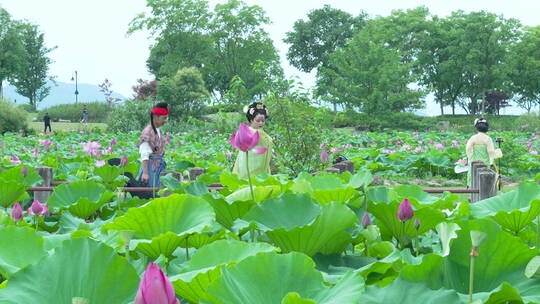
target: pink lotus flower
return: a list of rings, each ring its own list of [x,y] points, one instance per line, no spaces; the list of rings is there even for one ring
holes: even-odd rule
[[[366,228],[372,224],[369,214],[366,212],[362,218],[361,223],[364,228]]]
[[[538,151],[534,150],[531,150],[528,152],[532,155],[538,155]]]
[[[322,163],[328,163],[329,157],[328,153],[327,153],[326,149],[323,149],[320,154],[320,158]]]
[[[227,158],[228,159],[232,158],[233,154],[231,151],[227,150],[226,149],[225,154]]]
[[[330,150],[331,153],[336,153],[340,152],[340,149],[335,147],[331,147]]]
[[[48,206],[46,205],[41,204],[38,200],[34,200],[30,208],[27,209],[27,213],[33,215],[40,216],[44,216],[48,211]]]
[[[174,290],[171,283],[156,263],[150,262],[140,283],[138,291],[133,304],[180,304],[179,300],[176,298]]]
[[[111,147],[116,145],[117,144],[117,140],[114,138],[112,138],[110,142],[110,145]]]
[[[101,144],[98,142],[93,141],[89,142],[81,143],[82,146],[83,144],[83,152],[87,153],[90,157],[92,157],[97,155],[101,152],[99,152],[99,148],[101,148]]]
[[[413,150],[418,153],[419,153],[423,151],[421,147],[417,147]]]
[[[120,166],[125,167],[128,163],[128,158],[125,154],[123,155],[122,156],[120,160]]]
[[[326,143],[322,143],[321,145],[320,143],[320,149],[326,149]]]
[[[352,148],[352,145],[349,143],[347,143],[343,145],[344,150],[345,149],[349,149]]]
[[[396,150],[386,149],[381,149],[381,152],[385,154],[391,154],[396,152]]]
[[[458,165],[459,164],[463,166],[466,166],[467,164],[467,159],[465,158],[461,159],[459,159],[458,161]]]
[[[50,150],[49,149],[52,143],[50,140],[46,139],[38,139],[38,141],[46,150]]]
[[[411,204],[409,200],[410,199],[405,198],[401,203],[398,208],[397,217],[400,221],[404,222],[411,219],[414,215],[414,212]]]
[[[21,203],[16,203],[13,207],[11,213],[11,217],[13,221],[18,222],[22,220],[23,219],[23,215],[22,208],[20,204]]]
[[[39,154],[40,150],[37,146],[33,151],[32,149],[32,154],[36,159],[38,156],[38,152]]]
[[[459,142],[457,140],[453,140],[452,143],[452,147],[455,148],[459,148],[460,146]]]
[[[230,142],[233,147],[241,151],[246,152],[253,150],[254,153],[258,154],[262,154],[268,151],[266,147],[255,148],[259,142],[259,135],[258,131],[253,132],[248,125],[244,124],[240,124],[239,128],[236,133],[231,136]]]
[[[406,144],[405,143],[402,147],[403,149],[408,150],[411,148],[410,145]]]
[[[439,150],[444,150],[444,145],[440,143],[439,143],[435,145],[435,148]]]
[[[97,167],[101,167],[105,165],[105,161],[103,160],[99,160],[95,162],[95,166]]]
[[[15,155],[13,155],[10,160],[10,162],[14,165],[18,165],[22,163],[22,161]]]

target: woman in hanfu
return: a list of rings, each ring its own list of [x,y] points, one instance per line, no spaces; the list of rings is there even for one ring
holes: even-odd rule
[[[489,126],[487,120],[483,118],[479,118],[474,121],[474,125],[478,133],[474,135],[467,141],[466,146],[466,152],[468,160],[468,165],[469,169],[467,175],[467,183],[470,188],[471,186],[471,163],[475,161],[481,161],[488,167],[494,163],[494,159],[502,157],[502,151],[499,149],[495,149],[495,147],[492,138],[486,134],[488,132]]]
[[[150,116],[150,124],[144,128],[141,134],[139,145],[139,149],[141,165],[138,176],[138,180],[143,182],[149,187],[160,187],[160,173],[166,169],[166,163],[164,159],[166,140],[159,129],[168,121],[169,110],[168,112],[168,103],[158,103],[151,109]]]
[[[251,151],[247,152],[248,154],[249,169],[250,175],[254,176],[265,173],[267,174],[271,174],[270,165],[272,154],[272,139],[263,129],[267,116],[268,118],[269,113],[265,105],[260,102],[255,102],[244,108],[249,125],[251,131],[259,133],[259,144]],[[237,174],[240,179],[248,179],[248,172],[246,166],[246,152],[239,151],[236,161],[233,168],[233,173]],[[258,155],[254,150],[258,148],[267,148],[266,152]]]

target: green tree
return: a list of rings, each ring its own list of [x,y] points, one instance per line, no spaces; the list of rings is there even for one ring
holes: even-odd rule
[[[463,72],[462,77],[465,81],[463,95],[468,101],[464,97],[459,104],[469,114],[476,114],[485,109],[485,98],[487,92],[496,91],[505,91],[505,81],[509,72],[508,55],[511,47],[516,41],[521,27],[518,21],[514,19],[507,19],[484,11],[468,13],[458,11],[452,13],[448,19],[454,26],[452,38],[455,39],[453,43],[459,46],[460,51],[452,54],[458,56],[463,65]],[[481,98],[484,102],[478,103]]]
[[[313,10],[308,13],[307,18],[307,22],[301,19],[296,21],[293,26],[293,31],[286,33],[286,37],[283,41],[290,45],[289,49],[287,53],[287,58],[291,65],[304,72],[310,72],[322,65],[326,65],[329,55],[339,48],[345,46],[348,40],[365,25],[367,17],[366,13],[360,12],[358,16],[354,17],[350,14],[339,9],[333,8],[329,5],[324,5],[323,8]]]
[[[20,30],[19,22],[12,20],[8,12],[4,9],[0,7],[0,100],[3,96],[2,89],[4,81],[8,80],[8,81],[12,80],[17,71],[21,69],[22,64],[25,51],[19,36]]]
[[[254,63],[260,60],[279,66],[279,57],[268,34],[262,27],[270,22],[260,6],[248,6],[243,1],[231,0],[224,4],[216,5],[214,12],[209,12],[207,1],[187,0],[169,0],[155,1],[149,0],[148,5],[151,9],[151,16],[141,14],[134,19],[131,24],[130,32],[145,28],[150,30],[156,38],[157,42],[152,48],[150,57],[147,63],[150,70],[158,79],[165,76],[172,77],[180,68],[198,67],[203,76],[207,90],[218,98],[222,98],[229,89],[234,76],[239,76],[244,82],[250,98],[264,94],[264,89],[257,85],[261,82],[260,75],[254,72],[253,67]],[[282,73],[281,67],[277,72]]]
[[[171,77],[166,77],[162,78],[157,87],[157,98],[169,103],[173,117],[181,117],[186,118],[192,115],[197,115],[204,106],[209,94],[205,88],[201,73],[195,68],[184,68],[177,71],[175,75]]]
[[[353,37],[351,41],[345,47],[338,50],[331,55],[328,67],[321,67],[318,79],[318,87],[317,92],[320,97],[335,104],[341,104],[350,108],[355,108],[369,114],[383,113],[393,111],[402,111],[423,107],[422,91],[410,88],[416,81],[416,75],[412,72],[414,63],[412,54],[414,49],[410,46],[414,38],[406,39],[397,37],[403,35],[398,31],[393,30],[390,24],[397,28],[395,15],[402,12],[394,12],[391,18],[378,18],[368,21],[365,27]]]
[[[28,98],[30,105],[36,108],[38,102],[44,99],[50,93],[50,87],[46,86],[48,80],[53,80],[48,75],[49,66],[52,61],[47,55],[55,48],[46,48],[44,40],[44,34],[40,32],[36,25],[29,24],[21,25],[21,38],[25,53],[23,58],[24,62],[19,70],[18,69],[13,82],[19,94]]]
[[[540,106],[540,26],[526,28],[520,41],[512,47],[510,63],[511,67],[510,75],[512,91],[517,95],[515,99],[518,105],[530,112],[536,104]]]

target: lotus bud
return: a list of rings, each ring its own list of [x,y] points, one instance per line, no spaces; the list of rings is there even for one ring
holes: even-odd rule
[[[415,229],[418,230],[419,230],[420,226],[420,220],[417,218],[414,223]]]
[[[322,163],[328,163],[328,160],[329,156],[326,150],[327,149],[323,149],[320,154],[320,158]]]
[[[33,213],[37,215],[42,213],[43,211],[43,205],[38,201],[40,200],[34,200],[31,206],[31,209]]]
[[[134,304],[178,304],[180,303],[176,297],[171,283],[156,263],[150,263],[149,264],[140,283],[138,292],[135,298]]]
[[[121,157],[120,162],[120,166],[125,167],[128,163],[128,158],[125,154]]]
[[[22,208],[20,204],[21,203],[17,203],[12,207],[11,218],[14,220],[12,221],[18,222],[22,220],[23,219],[23,215]]]
[[[27,166],[24,165],[21,169],[21,172],[24,178],[25,177],[28,175],[28,170]]]
[[[411,219],[414,215],[414,212],[410,202],[409,199],[404,199],[398,208],[397,218],[401,221],[404,222]]]
[[[362,218],[361,223],[364,228],[366,228],[370,225],[372,224],[369,214],[366,212]]]

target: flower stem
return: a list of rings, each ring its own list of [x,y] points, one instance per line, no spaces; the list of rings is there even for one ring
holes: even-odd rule
[[[537,249],[540,248],[540,215],[538,216],[537,217],[537,232],[536,247]]]
[[[250,190],[252,200],[255,201],[255,199],[252,184],[250,173],[249,166],[249,161],[248,156],[249,154],[246,150],[246,166],[248,179]]]
[[[473,303],[473,293],[474,281],[475,259],[478,255],[478,248],[474,245],[471,250],[470,257],[470,264],[469,283],[469,303]]]

